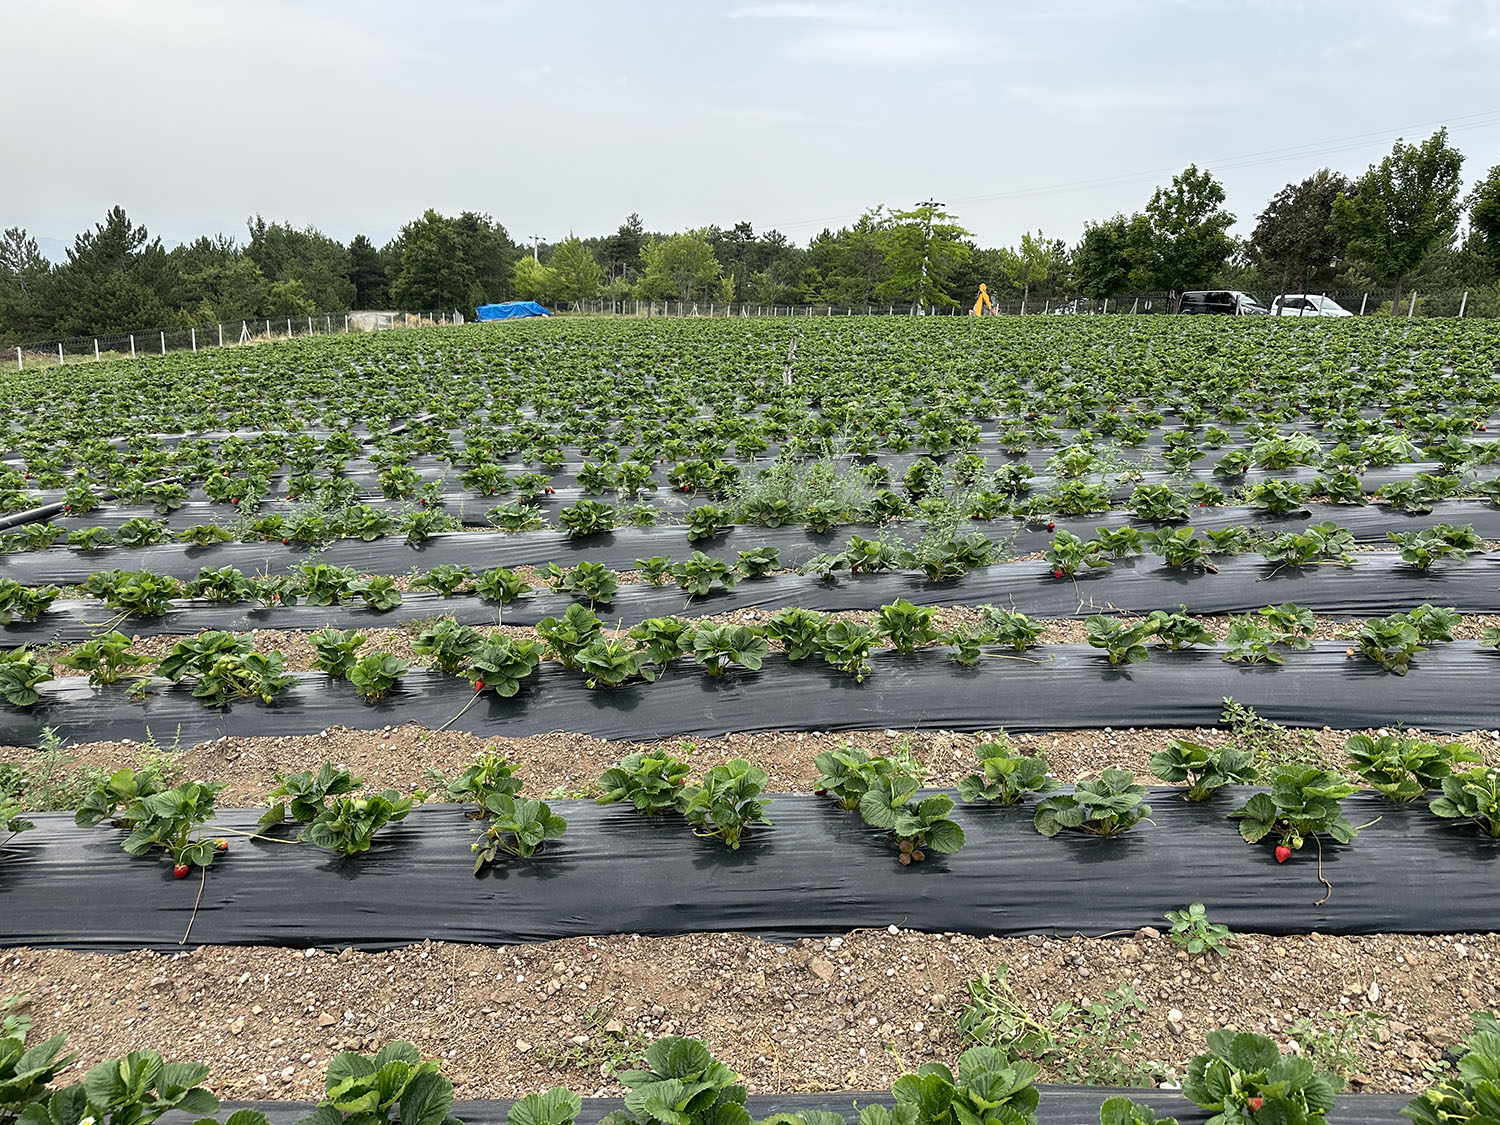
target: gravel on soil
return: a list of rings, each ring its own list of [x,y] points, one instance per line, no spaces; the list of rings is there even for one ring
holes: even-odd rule
[[[204,947],[174,955],[139,952],[115,955],[17,949],[0,954],[0,994],[27,993],[37,1038],[66,1030],[79,1059],[65,1079],[106,1058],[144,1047],[210,1064],[214,1092],[232,1099],[317,1099],[328,1059],[340,1049],[371,1051],[396,1038],[413,1041],[425,1057],[438,1057],[463,1098],[517,1096],[561,1083],[583,1094],[618,1094],[605,1068],[631,1066],[645,1042],[670,1033],[701,1038],[758,1093],[885,1088],[907,1067],[955,1059],[965,1046],[955,1027],[970,981],[1006,966],[1016,1005],[1075,1043],[1072,1058],[1114,1071],[1070,1075],[1049,1064],[1043,1079],[1180,1079],[1210,1030],[1226,1026],[1270,1035],[1286,1049],[1313,1050],[1321,1037],[1344,1038],[1353,1090],[1413,1092],[1446,1049],[1469,1032],[1469,1012],[1500,1004],[1500,935],[1240,937],[1224,958],[1189,955],[1153,928],[1117,939],[1004,939],[898,931],[893,927],[780,946],[732,933],[655,938],[625,935],[496,948],[427,943],[381,954],[249,947]],[[1106,1019],[1053,1015],[1056,1004],[1108,1003],[1127,987],[1139,1002]]]

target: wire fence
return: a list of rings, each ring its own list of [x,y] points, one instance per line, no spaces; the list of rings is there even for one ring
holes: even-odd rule
[[[167,353],[249,345],[296,338],[409,328],[464,324],[466,319],[459,310],[435,310],[417,313],[363,311],[291,317],[259,318],[187,327],[158,328],[20,344],[8,347],[6,358],[18,370],[99,360],[163,355]]]
[[[368,311],[246,320],[193,327],[160,328],[21,344],[9,347],[8,359],[21,371],[33,367],[193,351],[307,337],[394,329],[465,324],[466,316],[457,309],[413,313]],[[841,316],[968,316],[970,305],[920,306],[907,303],[770,303],[632,299],[553,302],[552,310],[566,314],[622,317],[735,318]],[[1329,291],[1308,296],[1328,297],[1353,316],[1500,318],[1500,286],[1477,290],[1405,291],[1396,304],[1394,291]],[[1073,297],[994,297],[986,316],[1078,315],[1155,315],[1176,313],[1179,295],[1170,291],[1097,298]],[[1299,317],[1307,314],[1286,308],[1281,315]]]
[[[596,299],[577,302],[556,302],[552,307],[559,312],[592,315],[638,317],[717,317],[740,318],[808,316],[961,316],[970,314],[971,305],[921,306],[905,303],[771,303],[629,299],[621,300]],[[1179,293],[1164,291],[1097,298],[1062,296],[991,296],[992,308],[985,311],[984,316],[1075,315],[1143,315],[1172,314],[1178,311]],[[1394,315],[1414,317],[1500,317],[1500,289],[1492,287],[1480,290],[1404,291]],[[1394,290],[1331,291],[1310,295],[1330,298],[1354,316],[1392,316]],[[1302,316],[1306,312],[1287,308],[1281,315]]]

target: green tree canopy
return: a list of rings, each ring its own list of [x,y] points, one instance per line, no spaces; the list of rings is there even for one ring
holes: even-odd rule
[[[557,299],[560,283],[559,274],[549,266],[541,264],[528,255],[521,255],[513,265],[511,288],[514,298],[549,304]]]
[[[1470,245],[1480,260],[1484,264],[1491,279],[1500,276],[1500,165],[1491,168],[1485,178],[1477,184],[1467,199],[1470,225]]]
[[[350,269],[349,279],[354,288],[353,307],[361,309],[380,309],[389,304],[389,280],[382,255],[363,233],[354,237],[349,246]]]
[[[0,337],[11,342],[42,336],[49,331],[52,319],[50,304],[52,280],[52,265],[40,252],[37,242],[22,229],[10,228],[0,235]]]
[[[248,221],[250,240],[245,252],[260,270],[267,282],[300,281],[307,297],[318,312],[343,312],[350,308],[355,296],[355,288],[349,279],[350,259],[348,250],[340,243],[310,226],[299,230],[286,223],[269,223],[258,213]]]
[[[957,265],[968,260],[971,250],[964,240],[972,237],[972,233],[958,224],[954,217],[932,201],[917,204],[911,209],[890,214],[883,224],[886,278],[877,289],[878,295],[908,302],[915,308],[953,305],[957,303],[947,289],[947,283]]]
[[[80,233],[67,253],[67,261],[55,271],[57,315],[52,328],[61,335],[87,335],[152,327],[165,324],[178,304],[179,273],[158,239],[151,239],[146,227],[133,225],[122,208],[116,205],[93,230]]]
[[[1150,256],[1145,266],[1151,287],[1180,291],[1209,284],[1236,247],[1234,241],[1226,232],[1236,218],[1222,207],[1226,197],[1223,187],[1206,171],[1191,165],[1172,179],[1170,186],[1157,188],[1144,211],[1150,227]]]
[[[660,239],[652,237],[641,250],[643,273],[641,285],[644,295],[654,298],[674,298],[685,303],[696,298],[708,300],[710,288],[722,272],[704,231],[697,230]]]
[[[1342,266],[1342,244],[1330,228],[1334,201],[1341,193],[1348,193],[1352,185],[1345,176],[1325,168],[1297,184],[1287,184],[1270,201],[1258,217],[1257,225],[1245,247],[1246,256],[1268,282],[1276,286],[1278,292],[1319,292],[1333,285]]]
[[[573,302],[591,300],[599,294],[603,271],[591,252],[571,231],[566,239],[554,246],[547,265],[556,276],[555,299]]]
[[[1398,142],[1380,164],[1371,166],[1349,192],[1340,193],[1333,202],[1332,223],[1349,256],[1362,260],[1377,279],[1394,285],[1393,315],[1399,306],[1404,281],[1432,252],[1450,247],[1457,231],[1463,155],[1448,145],[1446,128],[1439,130],[1419,146]]]

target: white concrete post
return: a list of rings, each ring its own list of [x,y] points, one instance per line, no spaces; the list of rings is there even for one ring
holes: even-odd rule
[[[196,331],[195,326],[190,326],[190,335],[192,351],[197,352],[196,341]]]
[[[1464,291],[1461,301],[1460,309],[1458,315],[1462,319],[1465,313],[1468,291]]]
[[[287,328],[287,338],[292,338],[292,323],[290,318],[288,317],[286,322]]]
[[[1412,291],[1407,315],[1407,319],[1411,319],[1413,315],[1414,311],[1415,300],[1417,299],[1417,290]]]
[[[98,339],[94,337],[94,349],[96,361],[100,358]]]
[[[349,330],[349,318],[347,314],[345,314],[344,319],[344,333],[347,334]]]
[[[16,354],[18,367],[18,371],[24,370],[22,353],[19,345],[16,349]]]
[[[217,325],[218,331],[218,346],[222,348],[223,346],[223,331],[222,322]]]
[[[270,330],[270,324],[268,318],[265,323],[266,329],[266,337],[269,341],[271,335]]]
[[[134,335],[132,333],[130,336],[131,358],[135,358],[136,354]]]
[[[165,355],[165,334],[163,329],[160,334],[160,354]]]
[[[1366,308],[1368,297],[1368,292],[1363,294],[1359,315],[1361,316],[1365,315]]]
[[[59,366],[64,365],[64,360],[63,345],[60,340],[58,344]]]
[[[309,315],[308,320],[308,335],[311,336],[313,331],[312,326],[312,319]]]

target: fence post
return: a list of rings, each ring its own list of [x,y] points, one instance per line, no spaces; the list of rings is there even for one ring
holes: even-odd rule
[[[192,350],[193,352],[197,352],[196,341],[196,331],[195,326],[190,326],[190,334]]]
[[[217,324],[218,336],[218,345],[221,349],[223,346],[223,330],[222,323]]]
[[[270,338],[270,328],[269,319],[267,319],[265,323],[266,329],[266,337],[268,341]]]
[[[292,328],[291,319],[288,317],[286,322],[287,326],[287,337],[289,340],[292,336]]]
[[[349,330],[349,318],[348,314],[344,314],[344,333],[347,334]]]
[[[312,323],[312,319],[309,315],[308,320],[308,335],[311,336],[313,332]]]
[[[18,371],[24,370],[22,353],[21,349],[18,345],[16,348],[16,354],[18,367]]]
[[[135,358],[136,354],[134,335],[132,333],[130,336],[131,358]]]
[[[1365,315],[1368,296],[1368,292],[1365,292],[1362,297],[1359,315],[1361,316]]]
[[[1411,319],[1413,315],[1414,311],[1415,300],[1417,299],[1417,290],[1412,291],[1407,315],[1407,319]]]
[[[1459,318],[1463,318],[1465,313],[1468,291],[1465,291],[1462,296],[1460,308],[1458,315]]]
[[[163,356],[165,353],[165,334],[163,329],[160,333],[160,352]]]
[[[98,339],[94,337],[94,349],[96,361],[100,358]]]
[[[63,345],[60,340],[58,344],[59,366],[64,365],[64,360]]]

